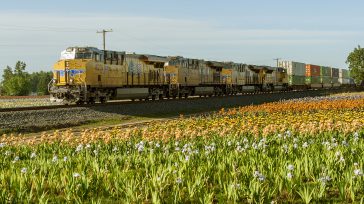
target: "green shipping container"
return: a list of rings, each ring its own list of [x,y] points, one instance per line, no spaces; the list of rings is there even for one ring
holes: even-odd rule
[[[314,84],[321,84],[321,78],[318,76],[315,76],[311,77],[306,77],[306,83],[307,85]]]
[[[332,79],[333,78],[329,77],[322,76],[321,79],[321,83],[326,84],[331,84]]]
[[[331,76],[331,68],[329,67],[321,66],[320,72],[320,76],[325,76],[323,77],[327,76]]]
[[[305,80],[306,82],[306,77],[304,76],[298,76],[290,75],[288,78],[288,83],[291,85],[304,85],[306,84]]]

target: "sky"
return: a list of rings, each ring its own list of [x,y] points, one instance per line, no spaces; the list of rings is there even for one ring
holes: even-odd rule
[[[344,68],[348,67],[345,63],[347,55],[357,46],[364,44],[364,14],[362,10],[364,6],[364,1],[354,0],[307,0],[303,1],[293,0],[258,0],[254,1],[238,0],[153,0],[102,0],[64,0],[60,1],[40,0],[14,0],[8,1],[0,0],[0,73],[8,65],[13,67],[17,60],[25,61],[28,72],[39,71],[50,71],[54,63],[59,59],[61,51],[71,46],[93,46],[102,49],[102,35],[96,33],[97,30],[108,29],[113,29],[112,33],[107,33],[106,44],[107,49],[165,56],[181,56],[209,60],[230,61],[261,65],[275,65],[274,58],[278,58],[313,64]]]

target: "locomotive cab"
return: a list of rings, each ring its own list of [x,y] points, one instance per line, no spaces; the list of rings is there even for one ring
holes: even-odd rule
[[[49,85],[49,91],[51,94],[51,101],[62,102],[76,102],[81,99],[73,96],[80,95],[74,93],[79,93],[83,91],[87,88],[86,79],[86,72],[87,64],[92,61],[102,61],[103,57],[103,53],[96,48],[88,47],[70,47],[63,51],[61,54],[59,61],[54,64],[53,71],[53,79]]]

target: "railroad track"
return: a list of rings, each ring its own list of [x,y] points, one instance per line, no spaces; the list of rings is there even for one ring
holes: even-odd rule
[[[66,108],[85,107],[109,106],[115,105],[128,104],[154,103],[158,103],[158,101],[177,101],[182,100],[186,101],[191,100],[198,100],[202,98],[209,98],[207,97],[191,96],[187,98],[166,99],[166,98],[162,100],[145,100],[133,101],[129,100],[117,101],[110,101],[106,103],[85,104],[81,105],[72,104],[70,105],[61,105],[39,106],[24,107],[4,108],[0,108],[0,112],[24,111],[39,110],[46,110]],[[332,92],[349,91],[353,89],[318,89],[316,90],[302,90],[282,91],[260,92],[244,93],[240,93],[236,95],[211,96],[213,97],[211,98],[221,98],[236,97],[250,95],[254,95],[275,94],[286,93],[313,92],[321,92],[325,91]]]

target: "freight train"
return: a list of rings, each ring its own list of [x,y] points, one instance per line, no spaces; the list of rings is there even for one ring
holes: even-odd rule
[[[200,59],[192,59],[179,56],[169,57],[102,50],[92,47],[70,47],[63,51],[59,61],[53,66],[53,79],[49,84],[49,90],[52,101],[62,102],[66,104],[74,103],[78,104],[99,102],[103,103],[110,100],[127,99],[151,100],[169,98],[179,98],[193,96],[209,96],[232,95],[239,93],[284,90],[335,87],[349,84],[350,80],[347,70],[311,65],[289,61],[280,61],[278,67],[251,65],[231,62],[208,61]]]

